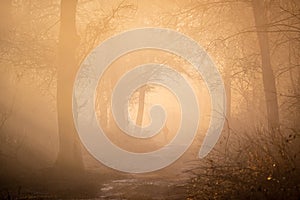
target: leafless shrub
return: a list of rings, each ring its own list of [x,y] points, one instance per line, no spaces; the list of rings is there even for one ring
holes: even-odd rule
[[[219,148],[203,160],[197,163],[189,172],[194,175],[187,185],[187,189],[188,199],[297,199],[300,194],[300,183],[299,154],[299,140],[300,132],[295,130],[283,132],[277,131],[269,132],[257,129],[251,132],[245,132],[239,135],[235,134],[231,137],[226,151],[222,151],[221,142],[218,144]]]

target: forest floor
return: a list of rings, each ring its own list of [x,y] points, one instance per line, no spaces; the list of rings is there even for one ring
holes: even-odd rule
[[[186,190],[184,185],[187,179],[180,176],[170,176],[163,173],[147,174],[142,175],[138,174],[123,174],[109,170],[109,172],[105,171],[101,173],[98,172],[88,171],[82,176],[73,179],[71,178],[60,178],[50,173],[45,176],[37,173],[24,175],[23,177],[16,179],[12,179],[8,181],[3,179],[1,181],[0,199],[108,199],[112,200],[127,199],[139,200],[148,199],[185,199]]]
[[[157,177],[149,178],[140,178],[142,177],[136,178],[133,177],[129,179],[123,179],[111,180],[103,184],[99,196],[102,199],[161,199],[184,199],[185,193],[184,180],[176,179],[162,179]]]
[[[134,200],[155,199],[185,199],[187,193],[185,183],[190,180],[191,176],[183,172],[191,167],[187,161],[192,159],[180,159],[168,167],[155,172],[142,174],[135,174],[123,173],[106,167],[93,159],[87,154],[84,158],[86,169],[84,173],[80,174],[75,174],[67,177],[51,168],[47,168],[32,170],[27,169],[16,163],[7,164],[8,162],[3,162],[7,165],[0,167],[0,199],[89,199],[113,199],[117,200],[122,199]]]

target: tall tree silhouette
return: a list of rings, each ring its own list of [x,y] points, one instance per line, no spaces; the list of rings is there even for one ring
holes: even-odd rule
[[[270,129],[274,129],[279,128],[279,119],[278,102],[276,90],[276,86],[275,79],[271,64],[270,54],[269,39],[267,31],[268,20],[266,14],[266,6],[264,0],[253,0],[252,2],[256,28],[257,29],[257,33],[261,55],[262,67],[263,83],[265,95],[266,105],[267,109],[268,125]]]
[[[79,44],[79,37],[76,30],[76,14],[77,0],[61,0],[60,25],[58,52],[57,86],[57,113],[59,137],[59,150],[56,162],[58,168],[67,170],[68,172],[82,170],[83,168],[83,164],[80,146],[79,139],[74,126],[72,111],[72,92],[73,84],[78,66],[76,59],[76,50]]]

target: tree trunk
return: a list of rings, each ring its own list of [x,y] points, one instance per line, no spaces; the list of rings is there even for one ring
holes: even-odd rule
[[[78,172],[79,170],[83,170],[83,164],[79,139],[74,124],[72,112],[72,91],[78,64],[76,61],[76,50],[79,44],[79,37],[76,30],[76,12],[77,0],[61,0],[60,28],[58,50],[58,59],[57,82],[57,114],[58,120],[59,142],[59,150],[56,162],[56,167],[57,167],[64,172]]]
[[[225,77],[224,81],[226,94],[226,115],[227,127],[228,129],[230,125],[231,115],[231,69],[232,71],[231,67],[227,65],[225,69]]]
[[[276,90],[276,86],[275,79],[271,64],[269,44],[269,40],[267,31],[267,27],[268,23],[266,13],[265,7],[264,0],[252,0],[254,17],[256,26],[260,50],[261,51],[262,69],[263,83],[267,110],[268,126],[270,130],[277,129],[279,128],[279,119],[278,102]]]
[[[142,126],[144,113],[145,99],[146,92],[147,86],[144,86],[139,89],[139,97],[138,110],[137,114],[136,123],[137,125]]]
[[[8,31],[11,26],[11,24],[13,21],[12,19],[13,17],[11,12],[12,8],[12,0],[6,0],[4,1],[0,1],[0,37],[1,39],[7,37],[7,36],[9,33],[9,31]]]

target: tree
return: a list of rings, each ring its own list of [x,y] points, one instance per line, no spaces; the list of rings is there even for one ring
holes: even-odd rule
[[[252,2],[256,28],[261,54],[262,69],[263,83],[264,90],[267,110],[268,124],[269,129],[275,129],[279,128],[279,120],[278,101],[277,96],[275,79],[271,64],[269,42],[267,30],[268,20],[267,21],[265,1],[259,0],[253,0]]]
[[[11,10],[12,1],[10,0],[6,0],[8,1],[1,1],[0,6],[0,33],[3,38],[3,33],[4,35],[7,31],[9,26],[12,21],[12,17]]]
[[[85,45],[83,43],[84,48],[79,49],[80,39],[76,29],[76,9],[78,2],[77,0],[61,0],[60,22],[60,26],[58,50],[57,86],[57,113],[59,137],[59,150],[55,166],[68,172],[76,172],[84,169],[79,138],[74,125],[72,110],[72,99],[73,85],[79,64],[83,59],[96,45],[99,41],[99,39],[103,34],[112,30],[114,26],[112,26],[113,20],[119,15],[121,11],[129,9],[129,11],[133,9],[132,5],[123,1],[113,8],[110,14],[101,18],[91,22],[88,25],[83,37]],[[78,49],[82,51],[80,55]],[[108,118],[106,113],[104,118]]]
[[[145,86],[139,89],[139,97],[138,108],[136,121],[136,125],[142,126],[144,113],[145,102],[146,92],[147,86]]]
[[[72,113],[72,94],[73,82],[74,82],[78,64],[76,61],[76,50],[79,44],[79,37],[76,30],[76,14],[77,0],[61,0],[60,24],[60,28],[58,50],[57,86],[57,113],[59,137],[59,150],[56,162],[56,166],[61,169],[76,171],[83,169],[83,164],[79,140],[78,136],[75,129]]]

